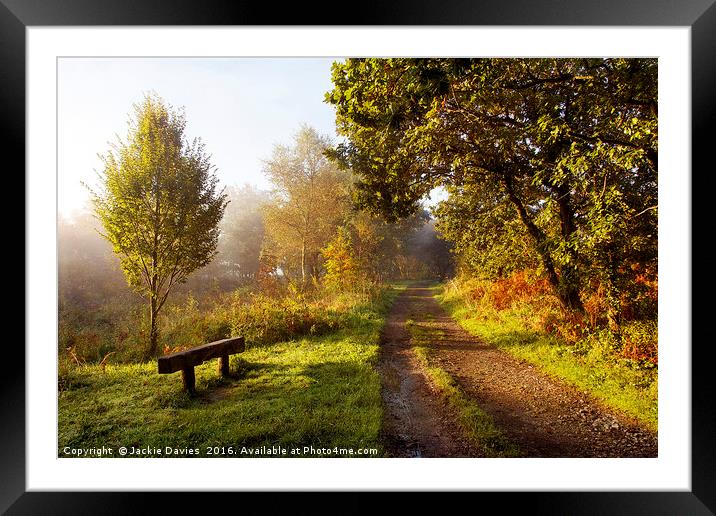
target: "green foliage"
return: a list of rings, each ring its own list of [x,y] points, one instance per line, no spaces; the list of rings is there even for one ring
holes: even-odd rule
[[[265,162],[265,173],[273,184],[272,201],[264,206],[266,229],[260,272],[260,282],[271,290],[275,290],[277,281],[284,277],[290,282],[299,283],[303,292],[312,285],[322,283],[332,289],[359,290],[369,288],[371,283],[405,275],[399,264],[409,261],[412,266],[427,268],[431,251],[419,253],[410,248],[410,240],[428,223],[429,215],[423,210],[402,221],[391,223],[372,214],[354,209],[356,200],[355,177],[352,172],[329,160],[330,140],[320,136],[312,128],[304,127],[297,133],[291,146],[276,145],[271,158]]]
[[[335,238],[324,247],[321,251],[323,257],[325,261],[324,266],[326,270],[323,280],[327,288],[333,291],[355,289],[360,281],[360,275],[359,264],[354,255],[355,253],[349,234],[345,228],[340,228]]]
[[[190,273],[210,262],[216,251],[219,232],[218,226],[226,206],[226,194],[217,191],[217,180],[203,146],[198,139],[190,143],[184,139],[185,119],[182,113],[174,111],[159,98],[149,95],[136,107],[126,141],[120,141],[104,158],[104,170],[100,173],[101,191],[93,196],[95,211],[104,229],[104,235],[121,259],[121,265],[129,285],[149,299],[151,327],[148,356],[155,354],[157,345],[156,318],[173,286],[184,281]]]
[[[453,251],[457,256],[462,271],[489,278],[500,278],[526,268],[539,266],[539,255],[531,244],[523,223],[515,217],[514,208],[507,203],[498,195],[488,192],[486,185],[466,185],[460,188],[451,187],[447,189],[450,195],[449,200],[440,203],[435,210],[437,219],[436,226],[442,237],[453,243]]]
[[[618,325],[621,314],[619,296],[635,284],[632,264],[652,269],[656,262],[658,136],[657,132],[657,60],[645,59],[368,59],[338,61],[333,66],[333,90],[326,95],[326,101],[335,106],[337,129],[348,141],[334,148],[330,156],[359,175],[358,189],[362,205],[394,218],[414,212],[420,199],[437,186],[445,187],[450,196],[438,210],[440,230],[454,243],[461,266],[474,274],[494,278],[538,263],[564,307],[583,312],[582,295],[600,286],[606,295],[610,326]]]
[[[657,340],[658,330],[656,321],[632,321],[621,326],[618,334],[607,329],[603,329],[584,333],[574,344],[574,353],[586,356],[590,355],[614,362],[634,370],[656,371],[658,364],[658,345]]]

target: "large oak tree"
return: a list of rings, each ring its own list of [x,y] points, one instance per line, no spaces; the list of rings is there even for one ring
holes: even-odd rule
[[[618,319],[617,292],[632,264],[655,265],[657,210],[657,61],[652,59],[350,59],[333,65],[333,89],[325,99],[336,107],[338,132],[348,139],[331,154],[361,177],[362,204],[395,219],[415,211],[418,200],[435,187],[444,186],[451,196],[442,210],[443,223],[455,236],[462,230],[487,233],[478,245],[505,259],[508,252],[521,253],[512,263],[536,258],[565,308],[584,310],[580,293],[588,281],[597,277],[605,286],[611,300],[610,319]],[[517,243],[505,244],[505,236]],[[525,253],[522,243],[530,243]],[[493,248],[499,242],[503,250]]]

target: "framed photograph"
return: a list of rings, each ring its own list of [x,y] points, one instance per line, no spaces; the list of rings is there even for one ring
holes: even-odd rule
[[[466,7],[455,2],[428,7],[397,3],[375,18],[366,13],[316,18],[294,6],[278,14],[267,7],[154,1],[130,8],[120,3],[0,1],[3,119],[7,141],[25,149],[26,229],[26,341],[4,375],[1,509],[11,514],[129,511],[145,493],[196,492],[195,503],[219,492],[258,496],[263,492],[461,491],[546,513],[714,514],[713,401],[709,398],[707,346],[692,336],[692,222],[693,169],[704,168],[714,114],[716,8],[711,2],[606,4],[507,1]],[[186,497],[176,497],[169,504],[186,507]]]

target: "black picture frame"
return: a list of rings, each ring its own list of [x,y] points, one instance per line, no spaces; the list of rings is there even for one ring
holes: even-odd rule
[[[399,0],[385,4],[363,4],[339,13],[334,5],[295,3],[246,2],[226,0],[144,0],[138,3],[125,0],[0,0],[0,116],[5,154],[20,157],[16,170],[24,169],[25,127],[25,28],[33,26],[176,25],[479,25],[612,26],[685,26],[691,28],[692,117],[692,173],[684,172],[685,181],[691,179],[693,193],[709,189],[704,180],[709,176],[712,128],[716,123],[716,0],[629,0],[498,0],[469,2],[465,0]],[[714,444],[716,411],[712,400],[710,351],[711,339],[691,339],[692,365],[692,491],[686,492],[588,492],[470,493],[481,498],[480,503],[491,500],[507,511],[519,509],[548,514],[713,514],[716,509],[716,448]],[[26,492],[25,475],[25,353],[21,347],[7,345],[3,349],[5,361],[0,392],[0,510],[12,514],[123,514],[148,510],[146,493],[126,493]],[[163,513],[177,508],[208,507],[226,503],[239,512],[251,502],[265,503],[266,493],[214,493],[206,494],[158,493]],[[290,502],[274,493],[270,495],[272,511],[283,502],[317,513],[327,503],[318,493],[301,493],[297,502],[294,495]],[[375,494],[353,494],[341,502],[342,512],[365,512],[373,507]],[[698,304],[692,294],[692,322],[707,320],[708,303]],[[712,219],[703,203],[692,201],[692,221]],[[423,495],[415,492],[403,508],[413,503],[423,505]],[[699,255],[692,240],[692,265]],[[466,495],[454,494],[451,505]],[[699,283],[704,290],[710,283]]]

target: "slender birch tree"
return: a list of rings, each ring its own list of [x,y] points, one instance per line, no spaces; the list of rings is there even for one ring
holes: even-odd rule
[[[218,189],[218,179],[199,138],[189,142],[184,135],[186,122],[184,112],[175,110],[155,94],[145,96],[141,103],[135,105],[126,140],[120,140],[103,156],[104,168],[100,173],[100,191],[92,192],[95,212],[103,227],[103,235],[111,244],[121,260],[121,265],[129,285],[149,300],[150,335],[144,358],[151,358],[157,354],[159,333],[157,318],[173,286],[184,281],[190,273],[208,264],[215,255],[219,236],[219,225],[228,201],[223,191]]]

